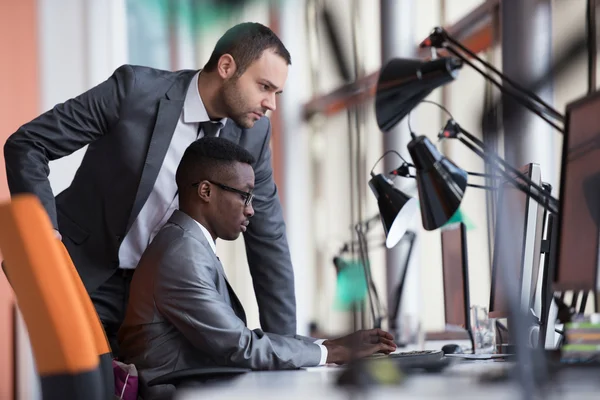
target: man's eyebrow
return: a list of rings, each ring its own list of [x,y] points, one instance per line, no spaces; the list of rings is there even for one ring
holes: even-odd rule
[[[267,85],[271,87],[271,89],[277,91],[277,93],[282,93],[283,91],[284,90],[279,90],[279,88],[273,83],[267,79],[263,79],[263,80]]]

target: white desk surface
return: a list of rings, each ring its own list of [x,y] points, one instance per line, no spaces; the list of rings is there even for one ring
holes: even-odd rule
[[[214,386],[201,387],[179,391],[175,398],[177,400],[212,399],[220,399],[269,400],[273,399],[308,400],[328,399],[329,400],[362,398],[367,399],[388,399],[395,398],[404,400],[421,399],[483,399],[487,400],[504,399],[514,400],[521,398],[516,384],[509,383],[483,384],[478,379],[481,373],[509,367],[509,363],[492,361],[463,361],[449,367],[442,373],[424,373],[408,375],[399,386],[377,386],[361,395],[355,391],[351,393],[336,386],[335,381],[342,368],[328,366],[289,371],[265,371],[247,373],[225,384]],[[562,390],[553,390],[547,399],[563,399],[572,400],[600,399],[600,382],[589,382],[584,387],[570,386],[567,394]]]

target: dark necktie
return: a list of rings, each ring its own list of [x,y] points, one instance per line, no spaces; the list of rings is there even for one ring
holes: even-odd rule
[[[211,121],[203,121],[205,122],[200,122],[198,130],[198,134],[200,134],[201,130],[204,134],[204,137],[214,137],[216,136],[218,132],[220,127],[220,123],[216,123]]]

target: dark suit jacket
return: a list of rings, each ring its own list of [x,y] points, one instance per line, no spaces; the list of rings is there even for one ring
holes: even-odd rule
[[[319,365],[321,354],[319,347],[309,338],[284,336],[265,332],[259,329],[251,330],[246,327],[244,309],[228,283],[222,266],[197,223],[185,213],[176,210],[145,251],[135,272],[131,285],[130,299],[125,319],[119,333],[120,350],[125,362],[135,364],[139,372],[142,396],[146,399],[158,397],[167,387],[148,389],[146,384],[150,380],[170,372],[191,368],[225,366],[249,368],[257,370],[272,369],[287,369]]]
[[[110,78],[86,92],[55,107],[23,126],[8,138],[4,148],[7,176],[11,194],[34,193],[40,198],[54,226],[58,229],[88,292],[92,292],[110,277],[119,265],[118,252],[122,240],[134,221],[152,189],[172,137],[183,106],[187,88],[196,71],[190,70],[171,72],[138,66],[124,65],[116,70]],[[244,236],[247,255],[260,313],[261,327],[273,333],[296,334],[294,279],[281,208],[273,178],[269,143],[271,134],[270,121],[263,117],[250,129],[242,129],[229,120],[219,135],[243,146],[251,152],[257,161],[253,166],[256,176],[256,198],[253,204],[255,212],[251,225]],[[48,162],[70,154],[88,144],[88,149],[70,187],[54,198],[48,179]]]

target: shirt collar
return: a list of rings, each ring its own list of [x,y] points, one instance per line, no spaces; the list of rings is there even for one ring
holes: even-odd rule
[[[201,229],[209,244],[214,253],[216,254],[216,245],[211,235],[205,227],[201,224],[198,221],[194,220],[198,225]]]
[[[200,72],[199,70],[192,79],[188,88],[184,102],[183,113],[183,123],[198,123],[210,120],[204,104],[201,98],[198,88],[198,80]],[[224,118],[219,121],[222,129],[225,125],[227,118]]]

